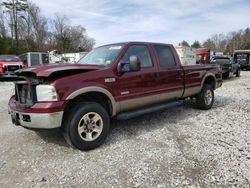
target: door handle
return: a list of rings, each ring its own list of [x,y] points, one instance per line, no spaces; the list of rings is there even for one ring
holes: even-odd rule
[[[153,77],[155,80],[159,78],[159,72],[154,72],[153,75]]]
[[[181,78],[182,76],[182,71],[178,70],[176,73],[176,78]]]

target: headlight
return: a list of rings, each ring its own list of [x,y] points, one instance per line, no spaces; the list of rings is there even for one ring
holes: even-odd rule
[[[56,92],[56,88],[55,90],[54,86],[50,85],[37,85],[36,88],[37,101],[58,101],[58,96]]]

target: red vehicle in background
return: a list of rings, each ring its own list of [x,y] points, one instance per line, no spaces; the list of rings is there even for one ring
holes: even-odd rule
[[[198,56],[197,60],[197,64],[209,64],[210,62],[210,49],[208,48],[200,48],[196,50],[196,55]]]
[[[0,76],[12,75],[14,72],[15,71],[22,68],[26,67],[23,63],[18,56],[14,55],[0,55]]]

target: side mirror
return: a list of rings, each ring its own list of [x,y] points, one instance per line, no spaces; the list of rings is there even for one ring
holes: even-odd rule
[[[130,72],[135,72],[140,70],[141,66],[141,62],[138,56],[130,56],[129,58],[129,62],[119,62],[117,69],[118,74],[119,73]]]
[[[141,67],[141,62],[139,57],[137,56],[130,56],[129,61],[131,71],[139,71]]]

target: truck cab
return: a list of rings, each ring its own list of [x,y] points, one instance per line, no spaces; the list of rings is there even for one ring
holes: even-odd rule
[[[197,64],[209,64],[210,62],[210,49],[208,48],[200,48],[196,50],[196,55],[198,56],[197,59]]]
[[[233,57],[235,62],[239,63],[240,64],[240,68],[243,70],[250,70],[250,50],[235,50],[234,53]]]

